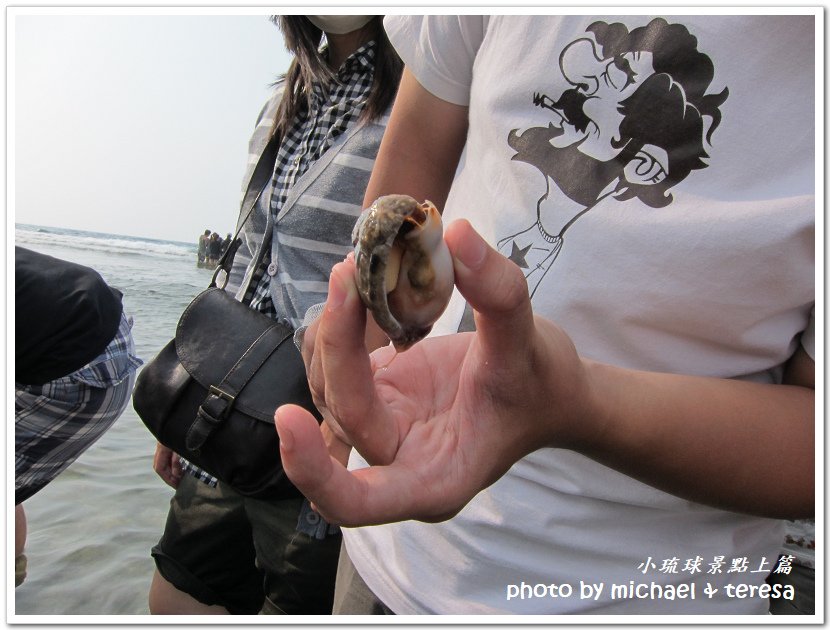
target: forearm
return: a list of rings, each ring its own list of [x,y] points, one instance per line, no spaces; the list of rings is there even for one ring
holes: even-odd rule
[[[401,84],[364,198],[364,207],[368,207],[380,196],[390,194],[407,194],[420,201],[431,200],[442,212],[466,138],[467,120],[467,108],[442,101],[425,90],[406,69]],[[369,317],[366,335],[366,345],[370,351],[388,343],[388,338],[373,320]]]
[[[598,405],[576,449],[597,461],[655,487],[684,498],[725,509],[771,517],[790,518],[811,516],[814,510],[814,391],[806,386],[768,385],[731,380],[634,371],[586,361],[587,374]]]
[[[364,199],[364,207],[368,207],[377,197],[388,194],[407,194],[421,201],[429,199],[442,211],[447,197],[466,138],[467,122],[467,108],[449,103],[436,97],[424,89],[409,71],[405,69],[399,90]]]

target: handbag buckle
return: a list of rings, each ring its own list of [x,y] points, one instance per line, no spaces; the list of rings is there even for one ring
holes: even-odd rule
[[[235,401],[235,396],[231,395],[224,391],[213,385],[209,385],[209,393],[227,401],[232,405]]]

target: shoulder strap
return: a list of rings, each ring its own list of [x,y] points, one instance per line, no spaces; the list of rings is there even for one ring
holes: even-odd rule
[[[276,153],[279,143],[276,138],[272,135],[259,159],[252,176],[250,185],[258,187],[258,192],[248,206],[247,211],[243,210],[244,217],[238,226],[230,244],[220,259],[214,272],[209,288],[216,287],[220,272],[224,272],[224,280],[220,288],[224,289],[227,283],[235,254],[242,242],[239,235],[245,224],[251,216],[263,192],[270,182],[276,157]]]

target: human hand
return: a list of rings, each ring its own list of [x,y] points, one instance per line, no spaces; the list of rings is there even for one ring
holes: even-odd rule
[[[320,431],[328,452],[330,456],[337,460],[343,467],[347,465],[350,453],[352,448],[345,435],[332,429],[333,421],[331,418],[327,421],[325,417],[320,426]],[[331,415],[326,412],[326,416]]]
[[[153,469],[165,483],[175,489],[178,485],[181,479],[183,473],[178,454],[160,443],[157,444],[153,462]]]
[[[446,239],[453,257],[457,287],[476,311],[477,332],[425,339],[398,356],[389,346],[368,354],[363,336],[367,316],[354,285],[354,263],[349,260],[334,266],[327,305],[317,323],[306,331],[304,350],[312,393],[323,409],[326,425],[343,441],[353,445],[371,466],[350,472],[327,449],[317,422],[307,411],[289,404],[278,409],[275,417],[285,472],[327,521],[350,526],[373,524],[409,519],[440,521],[454,516],[476,493],[497,481],[519,458],[543,446],[564,446],[579,440],[582,433],[590,430],[584,420],[593,400],[585,370],[569,338],[555,325],[533,315],[526,282],[519,268],[491,249],[465,221],[457,221],[447,228]]]

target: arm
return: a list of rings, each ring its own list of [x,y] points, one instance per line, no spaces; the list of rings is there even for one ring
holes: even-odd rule
[[[466,139],[468,108],[444,101],[423,88],[411,72],[405,67],[397,95],[364,198],[363,208],[367,208],[379,197],[386,194],[407,194],[420,201],[431,200],[442,213]],[[366,336],[367,346],[370,351],[388,343],[386,336],[370,317],[368,322]]]
[[[789,385],[770,385],[720,379],[632,371],[584,361],[597,396],[597,409],[574,447],[589,457],[667,492],[715,507],[773,517],[804,517],[812,515],[814,507],[814,363],[801,348],[791,358],[787,372]]]
[[[280,407],[276,417],[285,472],[330,522],[361,525],[414,518],[431,522],[455,515],[476,493],[495,482],[520,458],[542,447],[570,448],[649,484],[684,498],[725,509],[770,517],[804,518],[814,510],[814,399],[809,358],[797,351],[786,370],[791,385],[765,385],[731,380],[633,371],[581,359],[567,334],[555,324],[533,314],[522,271],[483,242],[466,221],[457,221],[448,228],[446,239],[453,255],[457,286],[476,311],[477,332],[429,338],[391,360],[389,347],[368,355],[358,334],[365,324],[365,312],[353,283],[354,265],[348,260],[333,269],[327,306],[315,335],[314,354],[323,356],[320,370],[309,379],[351,442],[372,466],[351,472],[330,457],[313,416],[294,406]]]
[[[544,419],[544,433],[536,445],[571,448],[610,467],[677,496],[724,509],[781,518],[812,516],[814,505],[814,363],[801,348],[789,360],[783,386],[731,380],[628,370],[575,357],[567,333],[542,317],[535,317],[534,328],[542,343],[531,343],[530,365],[541,372],[540,381],[546,385],[535,390],[549,394],[541,400],[539,417]],[[504,410],[522,408],[522,397],[530,393],[516,389]],[[491,325],[477,314],[477,324]],[[495,382],[490,387],[497,392],[499,387]]]
[[[420,201],[429,199],[441,210],[444,205],[466,140],[468,108],[447,102],[433,95],[420,85],[410,71],[404,69],[399,90],[368,186],[364,199],[364,207],[369,207],[377,197],[387,194],[407,194]]]

